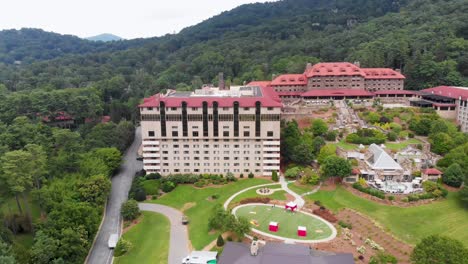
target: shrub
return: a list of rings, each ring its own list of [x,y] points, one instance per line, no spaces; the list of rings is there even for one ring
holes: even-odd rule
[[[157,200],[158,196],[156,195],[154,195],[150,198],[152,198],[152,200]]]
[[[369,264],[397,264],[398,262],[395,256],[383,252],[379,252],[374,256],[371,257],[370,260]]]
[[[407,202],[410,200],[406,197],[404,197],[400,200],[403,202]]]
[[[389,141],[396,141],[398,136],[395,132],[391,131],[392,132],[387,133],[387,137]]]
[[[161,189],[166,193],[171,192],[176,186],[177,185],[173,182],[169,181],[165,181],[162,185]]]
[[[239,177],[242,178],[244,178],[244,176],[242,172]]]
[[[267,197],[254,197],[250,198],[246,198],[240,201],[240,204],[257,203],[265,203],[265,204],[269,203],[271,199]]]
[[[322,206],[322,204],[320,200],[316,200],[315,202],[314,200],[314,204],[320,207]]]
[[[337,222],[337,219],[329,210],[325,209],[320,208],[322,209],[317,209],[313,210],[313,214],[317,215],[323,218],[328,221],[333,223]]]
[[[237,179],[232,173],[228,172],[226,175],[226,180],[228,181],[230,181],[234,182],[238,180]]]
[[[200,188],[205,186],[205,181],[203,180],[201,180],[197,182],[193,185],[196,187]]]
[[[144,177],[149,180],[153,179],[156,180],[161,178],[161,175],[158,173],[152,173],[148,174]]]
[[[331,131],[327,132],[324,136],[324,138],[328,141],[335,141],[337,136],[337,132],[335,131]]]
[[[248,175],[248,178],[254,178],[254,175],[251,171]]]
[[[395,197],[391,195],[387,197],[389,201],[391,201],[395,200]]]
[[[123,255],[127,253],[131,250],[132,246],[131,242],[128,241],[123,239],[120,239],[117,244],[115,248],[114,255],[116,257],[122,256]]]
[[[137,201],[133,200],[129,200],[122,204],[121,211],[122,216],[124,220],[129,221],[136,219],[140,214],[140,212]]]
[[[217,239],[216,245],[219,247],[220,247],[224,246],[225,242],[222,236],[223,235],[219,235]]]
[[[341,227],[345,228],[352,229],[352,225],[351,223],[347,223],[343,221],[339,220],[341,221],[338,221],[338,223]]]
[[[273,181],[278,182],[279,178],[278,180],[278,175],[276,171],[273,171],[272,174],[272,179]]]
[[[227,239],[227,241],[231,241],[229,242],[233,241],[233,238],[230,236],[228,236]]]
[[[146,200],[146,191],[142,188],[140,188],[136,190],[134,194],[134,199],[137,201],[142,201]]]
[[[368,194],[379,198],[381,199],[385,199],[385,193],[379,190],[369,187],[363,187],[359,182],[355,182],[352,186],[354,188],[360,191]]]
[[[415,137],[414,133],[410,132],[408,134],[409,139],[410,138],[414,138]]]
[[[221,196],[218,194],[214,194],[210,197],[213,199],[217,199]]]

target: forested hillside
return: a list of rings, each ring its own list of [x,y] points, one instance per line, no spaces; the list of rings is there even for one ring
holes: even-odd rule
[[[418,89],[440,84],[459,85],[466,84],[468,73],[467,37],[468,33],[468,0],[437,1],[433,0],[396,1],[388,0],[333,1],[317,0],[313,1],[297,0],[288,0],[273,3],[245,5],[183,30],[180,34],[145,40],[136,46],[120,51],[96,52],[83,55],[69,55],[49,61],[35,62],[22,66],[0,65],[0,80],[10,91],[27,90],[46,87],[54,89],[61,88],[107,85],[114,81],[112,99],[125,100],[129,97],[140,98],[166,88],[189,88],[188,86],[211,82],[221,70],[230,81],[238,84],[254,79],[270,79],[272,74],[287,72],[301,72],[306,62],[327,61],[360,61],[362,66],[402,68],[407,77],[407,89]]]

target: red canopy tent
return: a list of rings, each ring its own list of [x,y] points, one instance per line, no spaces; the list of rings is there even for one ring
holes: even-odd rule
[[[290,202],[285,205],[285,209],[288,210],[288,209],[292,211],[297,210],[297,204],[293,202]]]
[[[269,225],[269,231],[276,232],[278,231],[279,225],[277,222],[270,222]]]
[[[298,236],[303,236],[303,237],[307,235],[307,231],[306,227],[302,226],[298,226],[298,230],[297,232]]]

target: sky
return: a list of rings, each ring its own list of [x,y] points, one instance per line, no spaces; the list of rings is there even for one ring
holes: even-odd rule
[[[160,36],[169,33],[176,33],[188,26],[194,25],[213,16],[243,4],[255,2],[268,2],[260,0],[139,0],[4,0],[0,5],[0,30],[13,28],[18,29],[23,27],[38,28],[63,34],[70,34],[82,37],[87,37],[105,33],[111,33],[127,39],[142,37]]]

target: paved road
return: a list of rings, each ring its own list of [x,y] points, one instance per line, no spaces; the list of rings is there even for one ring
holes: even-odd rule
[[[169,219],[171,223],[170,238],[168,261],[169,264],[180,264],[182,259],[188,255],[189,255],[189,243],[187,227],[181,223],[182,217],[182,213],[175,209],[167,206],[156,204],[143,203],[139,203],[140,210],[149,211],[160,213],[164,215]]]
[[[142,161],[136,161],[138,149],[141,143],[141,137],[140,126],[136,130],[135,139],[131,146],[127,150],[123,158],[123,162],[120,169],[119,173],[112,178],[112,187],[110,196],[107,204],[104,222],[103,222],[100,230],[97,235],[95,243],[91,250],[86,263],[91,264],[106,264],[111,263],[113,255],[113,250],[108,249],[107,242],[111,233],[120,233],[121,218],[120,213],[121,204],[127,200],[128,194],[131,184],[135,172],[141,170],[143,167]]]

